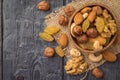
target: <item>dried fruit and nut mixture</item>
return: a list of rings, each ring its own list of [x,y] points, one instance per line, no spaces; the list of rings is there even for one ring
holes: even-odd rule
[[[106,8],[99,6],[88,6],[84,8],[83,9],[76,13],[73,19],[73,22],[71,24],[71,34],[73,38],[80,47],[87,50],[100,50],[104,48],[111,40],[112,38],[115,34],[117,30],[116,25],[116,23],[112,15]]]
[[[71,27],[70,31],[73,38],[74,38],[78,45],[84,49],[91,50],[99,50],[108,45],[111,39],[115,34],[117,30],[116,25],[116,23],[113,17],[107,9],[100,6],[88,6],[77,12],[73,19],[73,23],[71,23]],[[51,47],[46,47],[44,51],[44,55],[47,57],[53,57],[55,53],[61,57],[64,57],[65,55],[65,51],[64,51],[68,45],[69,42],[67,34],[62,32],[61,34],[60,32],[58,39],[55,39],[54,36],[55,35],[61,31],[62,30],[58,27],[54,25],[48,25],[44,30],[44,31],[39,34],[39,37],[44,40],[48,42],[52,42],[55,40],[56,40],[58,44],[55,48],[55,49]],[[69,51],[70,58],[67,61],[64,67],[65,70],[67,74],[76,75],[84,72],[88,69],[89,65],[89,63],[85,61],[85,58],[80,51],[76,48],[71,48]],[[93,63],[100,62],[103,58],[107,61],[111,62],[115,62],[117,59],[116,55],[112,52],[107,50],[97,55],[93,54],[89,54],[88,57],[90,61],[95,62]],[[75,12],[75,8],[72,6],[65,6],[63,9],[63,10],[65,14],[58,17],[58,21],[57,21],[60,26],[64,28],[64,27],[68,25],[69,17]],[[49,3],[46,1],[41,1],[38,5],[38,9],[44,11],[48,10],[50,7]],[[98,68],[94,68],[92,72],[93,75],[97,78],[102,78],[103,76],[103,71]],[[120,42],[119,35],[117,39],[115,42]]]

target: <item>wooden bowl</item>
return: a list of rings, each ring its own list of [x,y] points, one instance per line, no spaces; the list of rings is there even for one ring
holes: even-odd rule
[[[70,37],[70,42],[71,40],[73,44],[81,51],[87,53],[94,53],[101,52],[105,50],[110,47],[113,43],[117,35],[117,33],[114,34],[114,35],[107,46],[103,47],[103,49],[99,50],[87,50],[80,47],[73,38],[71,34],[71,25],[73,21],[73,19],[76,13],[78,12],[85,7],[89,6],[93,6],[97,5],[107,9],[110,13],[114,19],[116,23],[116,28],[118,25],[118,23],[117,18],[113,10],[110,10],[112,9],[104,4],[94,3],[90,4],[88,4],[84,5],[74,12],[74,13],[71,17],[68,25],[68,29]]]

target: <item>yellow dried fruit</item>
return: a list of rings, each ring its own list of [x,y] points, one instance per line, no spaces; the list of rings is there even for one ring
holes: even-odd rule
[[[56,53],[61,57],[65,57],[63,56],[65,55],[63,50],[61,47],[62,46],[57,46],[55,49]]]
[[[104,29],[105,26],[104,19],[100,17],[97,17],[96,21],[95,22],[96,27],[98,32],[101,33]]]
[[[59,45],[63,46],[61,47],[66,47],[68,43],[68,39],[66,34],[64,33],[62,33],[59,38],[58,41]]]
[[[42,33],[40,33],[39,36],[40,38],[46,41],[51,42],[55,39],[50,35],[44,32]]]
[[[58,32],[59,32],[60,29],[58,27],[54,26],[48,26],[44,29],[44,33],[45,32],[52,35]]]
[[[105,60],[106,60],[110,62],[115,62],[117,59],[116,55],[112,52],[107,50],[102,53]]]
[[[74,18],[74,20],[75,24],[81,24],[84,19],[81,13],[77,13]]]
[[[90,23],[88,19],[87,19],[83,22],[82,27],[83,32],[86,32],[90,25]]]

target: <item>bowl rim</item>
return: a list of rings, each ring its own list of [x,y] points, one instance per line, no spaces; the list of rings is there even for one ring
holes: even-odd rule
[[[101,3],[88,3],[84,5],[83,5],[74,12],[73,14],[70,18],[68,25],[68,31],[70,38],[70,42],[71,40],[73,44],[81,51],[87,53],[96,53],[101,52],[105,50],[111,46],[115,40],[116,36],[117,38],[117,34],[118,28],[117,30],[110,42],[109,44],[102,49],[100,50],[90,50],[92,51],[84,49],[79,46],[73,39],[71,34],[71,30],[69,29],[71,29],[71,25],[74,17],[76,13],[83,9],[84,8],[90,6],[100,6],[106,8],[110,13],[113,17],[116,23],[116,28],[118,24],[117,17],[115,14],[115,12],[106,5]]]

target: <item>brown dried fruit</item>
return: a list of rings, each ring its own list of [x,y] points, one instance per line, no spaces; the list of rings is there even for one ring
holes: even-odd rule
[[[81,12],[82,13],[90,12],[92,9],[91,7],[86,7],[82,9]]]
[[[102,78],[103,76],[103,71],[98,68],[94,68],[92,72],[93,75],[97,78]]]
[[[96,28],[92,27],[94,28],[89,28],[86,33],[87,33],[88,37],[93,38],[94,38],[98,36],[98,32],[97,32]]]
[[[96,16],[96,11],[92,10],[89,14],[88,19],[91,23],[95,20]]]
[[[60,16],[59,17],[58,22],[59,24],[64,26],[67,25],[68,21],[68,18],[63,15],[62,15]]]
[[[54,49],[50,47],[46,47],[48,48],[45,48],[44,55],[47,57],[52,57],[54,54]]]
[[[105,60],[111,62],[115,62],[117,59],[116,54],[108,50],[107,50],[102,53]]]
[[[63,50],[62,50],[61,46],[57,46],[55,49],[56,53],[61,57],[65,57],[63,56],[65,55]]]
[[[84,19],[81,13],[77,13],[74,18],[74,20],[75,24],[81,24]]]
[[[67,6],[63,9],[65,13],[67,16],[72,16],[72,14],[73,14],[75,10],[73,6]]]
[[[76,36],[80,36],[82,34],[82,30],[81,26],[75,26],[72,31],[74,32],[72,33]]]
[[[94,10],[97,12],[97,15],[101,15],[102,13],[103,12],[101,7],[99,6],[94,6],[93,9]]]
[[[79,43],[86,43],[88,40],[87,36],[84,34],[76,38]]]
[[[39,10],[41,10],[45,11],[49,10],[50,6],[48,2],[46,1],[43,1],[39,2],[37,6]]]
[[[62,33],[59,38],[58,41],[59,45],[63,46],[61,47],[66,47],[68,43],[68,39],[66,34],[64,33]]]

